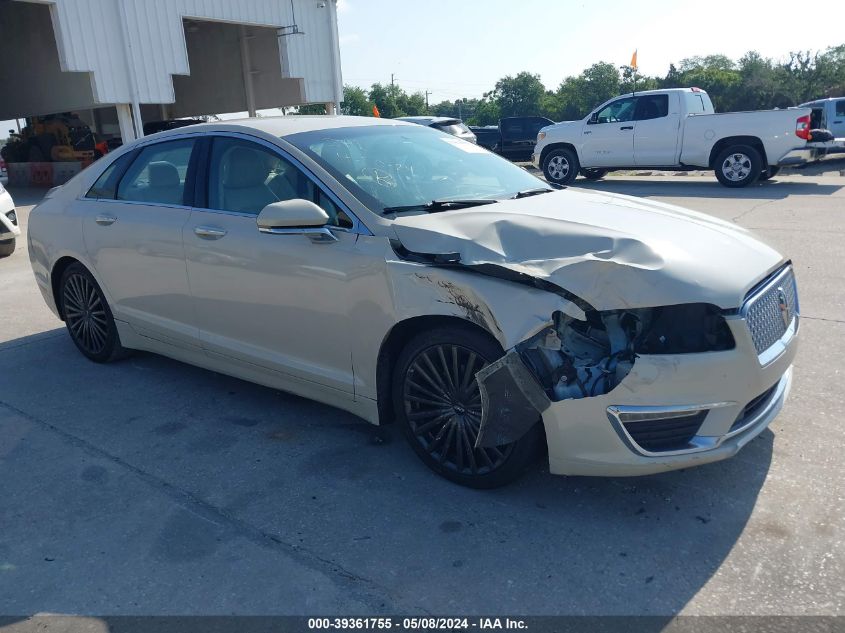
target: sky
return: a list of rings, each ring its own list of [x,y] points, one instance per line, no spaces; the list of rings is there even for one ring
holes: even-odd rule
[[[525,70],[539,75],[548,89],[555,89],[566,76],[576,75],[594,62],[605,61],[618,66],[630,63],[632,52],[637,48],[640,73],[665,76],[670,64],[687,57],[720,53],[736,59],[752,48],[767,57],[784,58],[794,50],[819,49],[845,43],[842,30],[811,28],[796,3],[774,0],[764,2],[683,2],[679,0],[602,0],[593,2],[560,0],[338,0],[338,16],[343,82],[368,88],[373,82],[389,83],[391,74],[405,91],[431,91],[430,103],[462,97],[478,97],[492,89],[499,78]]]
[[[408,92],[431,92],[430,103],[462,97],[478,97],[493,89],[498,78],[525,70],[539,75],[548,89],[555,89],[566,76],[575,75],[598,60],[620,65],[628,64],[636,48],[641,74],[665,76],[670,64],[695,55],[723,54],[736,59],[749,50],[780,59],[797,50],[820,50],[845,42],[841,29],[813,28],[794,1],[772,0],[765,2],[683,2],[679,0],[601,0],[597,2],[561,0],[337,0],[343,83],[367,88],[375,82],[389,83],[393,72],[397,83]],[[0,133],[3,137],[15,122],[0,122]]]

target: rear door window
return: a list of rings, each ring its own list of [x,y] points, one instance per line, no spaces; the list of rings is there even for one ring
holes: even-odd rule
[[[668,95],[664,94],[646,95],[638,97],[635,114],[635,120],[647,120],[665,117],[668,115]]]
[[[835,106],[835,117],[845,117],[845,99],[836,101]]]
[[[185,184],[192,151],[195,143],[195,139],[180,139],[153,144],[142,149],[121,180],[117,190],[117,200],[143,202],[151,204],[174,205],[184,205]]]
[[[115,198],[118,183],[126,168],[134,156],[134,152],[131,151],[113,161],[105,170],[86,194],[85,198],[103,199],[107,199],[111,200]]]

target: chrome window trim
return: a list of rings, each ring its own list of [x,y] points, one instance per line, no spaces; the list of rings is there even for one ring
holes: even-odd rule
[[[144,206],[187,210],[191,211],[192,207],[185,205],[179,205],[166,203],[148,202],[131,200],[109,199],[100,198],[93,201],[125,205]],[[83,200],[93,200],[88,198],[83,198]]]
[[[752,335],[747,326],[747,313],[756,301],[767,293],[774,287],[782,283],[783,279],[790,275],[792,276],[792,282],[795,286],[795,302],[793,318],[781,338],[776,341],[768,348],[758,354],[758,360],[762,368],[769,365],[785,352],[789,343],[798,331],[800,319],[800,302],[798,298],[797,285],[795,280],[793,267],[790,262],[766,280],[751,290],[752,294],[747,295],[739,311],[739,317],[746,322],[746,330]]]
[[[208,138],[221,137],[237,138],[241,140],[258,144],[277,154],[298,169],[317,187],[331,199],[333,203],[349,217],[353,223],[352,227],[326,226],[331,230],[372,236],[373,234],[351,209],[326,185],[318,178],[299,160],[281,147],[262,138],[241,132],[221,131],[205,132]],[[198,210],[242,216],[257,217],[258,214],[231,211],[201,207],[194,207]]]

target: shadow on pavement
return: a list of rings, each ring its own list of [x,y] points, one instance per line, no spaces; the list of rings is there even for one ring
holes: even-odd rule
[[[693,197],[747,199],[767,199],[776,200],[795,195],[833,195],[845,189],[845,178],[841,185],[810,182],[781,181],[775,180],[755,184],[745,188],[732,189],[723,186],[715,180],[701,178],[702,182],[693,182],[689,180],[674,181],[665,179],[657,181],[640,176],[632,176],[628,178],[620,177],[592,182],[579,178],[572,186],[576,188],[644,196],[665,197]]]
[[[54,612],[85,613],[92,595],[109,590],[118,614],[217,613],[215,596],[224,595],[251,605],[238,583],[204,569],[223,539],[240,538],[244,526],[268,537],[268,548],[332,567],[337,574],[374,587],[382,600],[372,608],[386,614],[423,610],[438,614],[676,615],[716,573],[746,527],[771,463],[773,433],[766,431],[733,460],[642,479],[552,477],[541,463],[513,486],[485,492],[461,488],[435,476],[422,465],[395,430],[375,428],[343,412],[313,402],[149,354],[108,365],[89,363],[58,330],[8,342],[0,352],[0,447],[0,479],[3,498],[0,560],[16,564],[16,575],[0,574],[0,591],[12,613]],[[109,549],[134,536],[114,530],[93,544],[77,516],[90,512],[85,490],[96,490],[100,511],[124,515],[144,500],[105,492],[106,476],[90,462],[28,466],[28,433],[8,434],[3,415],[24,415],[30,428],[81,447],[126,477],[167,482],[155,494],[169,494],[179,501],[165,527],[134,526],[133,533],[150,535],[152,545],[140,549],[120,546],[120,564],[105,566],[94,580],[72,568],[64,570],[65,583],[56,583],[22,557],[39,556],[36,544],[48,539],[56,557],[83,547]],[[191,578],[193,590],[208,598],[198,603],[159,603],[144,594],[123,595],[117,587],[135,587],[150,562],[157,578]],[[14,480],[55,493],[49,497],[8,488]],[[276,604],[270,612],[308,614],[306,604]],[[287,582],[283,576],[268,576],[267,588]],[[206,520],[185,519],[199,505]]]

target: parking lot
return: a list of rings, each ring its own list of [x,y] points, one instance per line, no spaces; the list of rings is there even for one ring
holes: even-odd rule
[[[13,256],[0,262],[0,607],[2,613],[218,614],[425,613],[451,614],[845,614],[845,482],[843,358],[845,350],[845,177],[789,176],[736,191],[722,187],[711,177],[614,177],[577,186],[653,198],[728,219],[752,230],[794,260],[801,296],[801,342],[792,394],[781,416],[733,460],[643,479],[554,478],[541,463],[513,486],[488,492],[461,488],[431,474],[397,433],[370,426],[345,412],[145,353],[108,366],[84,360],[41,298],[32,275],[23,238]],[[39,192],[13,189],[25,238],[28,213]]]

